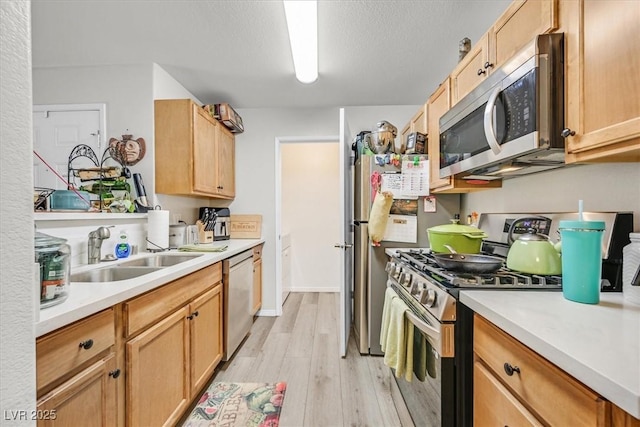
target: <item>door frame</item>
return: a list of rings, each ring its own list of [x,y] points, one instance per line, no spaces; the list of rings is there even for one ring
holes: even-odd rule
[[[93,103],[91,104],[34,104],[32,107],[32,114],[36,112],[67,112],[90,111],[99,111],[99,133],[98,137],[99,147],[104,150],[106,147],[106,103]]]
[[[276,310],[275,315],[279,316],[282,315],[282,259],[281,255],[282,251],[282,188],[282,171],[281,144],[318,142],[335,143],[339,144],[340,140],[339,136],[335,135],[327,136],[299,136],[275,137],[275,189],[275,250],[275,289],[276,293],[275,297],[275,306]]]

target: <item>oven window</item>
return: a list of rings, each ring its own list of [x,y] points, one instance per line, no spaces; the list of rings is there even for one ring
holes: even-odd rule
[[[440,157],[441,167],[445,167],[461,161],[479,153],[490,149],[485,137],[483,120],[486,102],[446,131],[441,134],[440,139],[441,154]],[[499,96],[496,102],[496,111],[503,111],[501,97]],[[498,129],[503,129],[503,121],[504,113],[496,115],[502,119],[498,119]],[[499,143],[504,135],[499,132],[496,136]]]

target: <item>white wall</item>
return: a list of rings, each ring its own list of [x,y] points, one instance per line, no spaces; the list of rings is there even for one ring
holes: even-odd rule
[[[584,200],[584,210],[589,211],[634,211],[634,230],[640,231],[640,163],[603,163],[603,164],[583,165],[544,172],[517,178],[505,180],[502,188],[483,191],[462,196],[463,218],[472,211],[483,212],[552,212],[577,211],[578,200]]]
[[[176,196],[157,194],[156,201],[165,209],[170,211],[172,216],[171,221],[173,223],[177,222],[177,218],[190,224],[194,224],[197,219],[200,206],[219,206],[219,202],[226,205],[230,202],[221,202],[213,201],[207,198]],[[153,99],[191,99],[198,104],[203,104],[198,99],[185,88],[161,67],[157,64],[153,64]],[[186,141],[176,141],[176,143],[189,143]],[[154,172],[151,176],[155,177],[156,172],[154,167]]]
[[[35,363],[35,341],[34,318],[36,312],[37,286],[34,279],[34,264],[32,206],[33,175],[32,170],[32,113],[30,1],[1,1],[0,6],[2,25],[0,36],[0,179],[1,192],[0,215],[1,220],[0,239],[1,252],[0,261],[0,408],[3,417],[2,425],[36,426],[36,422],[29,417],[36,406]],[[24,411],[22,420],[13,419],[11,411]]]
[[[33,69],[33,104],[63,104],[106,103],[106,141],[113,137],[119,139],[124,134],[131,134],[135,138],[142,137],[146,142],[146,156],[138,163],[130,168],[133,173],[141,173],[148,193],[154,194],[153,170],[154,156],[153,139],[154,135],[153,120],[153,71],[152,64],[85,67],[37,68]],[[100,157],[103,153],[95,153]]]
[[[246,214],[261,214],[263,218],[262,229],[262,237],[266,239],[263,255],[263,312],[275,311],[276,285],[275,256],[276,223],[275,192],[275,138],[282,138],[339,135],[339,108],[335,107],[325,108],[279,109],[237,109],[238,113],[242,116],[245,127],[245,132],[236,136],[236,197],[231,208],[231,213]],[[418,106],[386,106],[382,107],[345,107],[350,128],[354,135],[361,130],[371,130],[377,120],[387,120],[399,128],[408,122],[410,118],[417,110]]]
[[[154,189],[155,166],[154,161],[154,99],[175,99],[190,98],[199,103],[199,100],[157,64],[138,64],[90,67],[37,68],[33,70],[33,88],[34,104],[106,103],[106,113],[107,141],[112,137],[119,138],[125,133],[144,138],[146,145],[146,155],[140,162],[130,168],[133,173],[141,173],[150,201],[172,212],[172,221],[174,214],[178,214],[182,220],[193,224],[197,218],[198,207],[211,205],[209,199],[162,195],[156,195]]]
[[[341,241],[340,230],[340,181],[339,144],[335,142],[281,143],[281,214],[281,222],[283,233],[290,233],[292,246],[291,253],[291,292],[339,292],[339,285],[342,274],[339,270],[341,252],[335,249],[334,244]]]

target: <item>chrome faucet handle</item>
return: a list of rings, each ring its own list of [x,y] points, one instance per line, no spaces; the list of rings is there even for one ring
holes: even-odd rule
[[[110,233],[109,228],[112,228],[116,226],[112,225],[110,226],[102,226],[95,230],[91,232],[90,233],[90,237],[92,237],[97,238],[102,240],[107,239],[110,237]]]
[[[88,263],[91,264],[99,263],[101,259],[101,249],[102,241],[110,237],[110,233],[109,228],[113,228],[115,226],[102,226],[95,230],[89,233],[88,242]]]

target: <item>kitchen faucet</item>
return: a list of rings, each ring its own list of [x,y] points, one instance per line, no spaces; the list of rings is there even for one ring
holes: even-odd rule
[[[97,229],[89,233],[88,244],[88,264],[95,264],[101,262],[101,247],[103,240],[110,238],[110,233],[109,228],[113,228],[115,226],[102,226]]]

